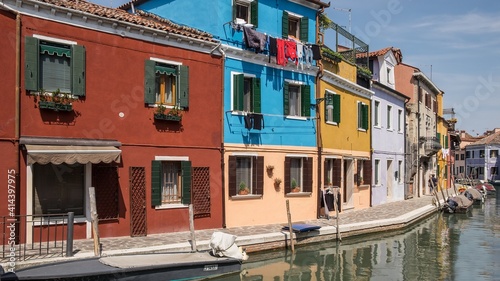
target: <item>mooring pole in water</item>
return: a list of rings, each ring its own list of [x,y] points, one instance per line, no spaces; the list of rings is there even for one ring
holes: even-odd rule
[[[339,229],[339,213],[338,211],[340,202],[339,201],[340,188],[338,186],[336,189],[335,187],[334,197],[334,201],[336,213],[336,228],[337,240],[341,241],[342,240],[341,235]]]
[[[289,200],[287,198],[286,202],[286,206],[288,222],[289,234],[290,238],[290,242],[292,253],[294,253],[294,247],[293,232],[291,218],[291,216],[289,204]]]
[[[440,209],[441,211],[441,207],[439,197],[437,191],[437,186],[434,186],[434,184],[432,180],[431,179],[430,183],[433,190],[434,191],[432,191],[436,198],[437,203],[439,211]]]
[[[197,250],[196,240],[194,226],[194,214],[193,205],[191,204],[189,204],[189,219],[190,223],[191,241],[192,242],[191,244],[192,252],[196,252]]]

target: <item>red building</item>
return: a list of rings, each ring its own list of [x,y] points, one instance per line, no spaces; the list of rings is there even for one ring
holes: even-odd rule
[[[175,24],[165,19],[139,11],[134,14],[81,1],[59,0],[6,0],[0,3],[0,34],[4,39],[1,44],[0,92],[3,98],[1,105],[0,149],[2,153],[0,169],[5,176],[0,191],[1,209],[0,214],[4,219],[16,215],[41,218],[27,227],[29,233],[49,224],[46,220],[49,216],[73,212],[75,216],[75,239],[91,237],[91,205],[88,187],[95,187],[100,237],[133,236],[189,230],[189,204],[193,204],[195,229],[215,228],[223,225],[221,152],[222,88],[222,57],[217,48],[218,43],[210,34]]]

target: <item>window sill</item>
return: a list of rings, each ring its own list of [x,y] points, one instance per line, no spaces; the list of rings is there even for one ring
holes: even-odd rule
[[[286,119],[298,120],[307,121],[307,118],[305,117],[299,116],[295,116],[289,115],[285,117],[287,118]]]
[[[41,221],[33,221],[33,225],[35,226],[50,225],[58,225],[67,224],[67,218],[64,219],[64,224],[63,222],[63,218],[61,217],[54,218],[56,217],[50,219],[50,221],[45,219]],[[82,223],[86,223],[87,222],[87,218],[85,217],[75,217],[74,220],[74,224]]]
[[[362,128],[358,128],[358,131],[365,132],[368,130]]]
[[[286,196],[289,197],[309,197],[311,196],[311,192],[289,192],[291,193],[286,193]]]
[[[327,124],[331,125],[338,126],[338,123],[336,122],[330,121],[326,121]]]
[[[156,211],[157,210],[166,209],[173,209],[184,208],[188,208],[188,205],[180,204],[181,203],[176,203],[174,204],[165,204],[157,206],[155,206]]]
[[[237,195],[231,196],[231,199],[234,200],[238,200],[255,199],[261,199],[262,197],[262,195],[260,194],[249,194],[247,195]]]

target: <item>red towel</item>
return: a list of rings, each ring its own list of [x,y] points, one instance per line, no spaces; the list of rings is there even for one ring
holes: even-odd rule
[[[298,64],[297,50],[297,46],[295,41],[285,41],[285,58],[289,59],[295,62],[295,64]]]

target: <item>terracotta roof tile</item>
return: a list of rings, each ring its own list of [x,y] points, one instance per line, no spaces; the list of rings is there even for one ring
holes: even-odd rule
[[[490,144],[500,144],[500,131],[499,131],[482,139],[471,144],[469,145],[473,145]]]
[[[142,11],[136,11],[136,14],[131,14],[126,11],[121,9],[111,8],[92,3],[85,0],[33,0],[36,1],[46,3],[61,7],[72,9],[102,17],[108,18],[139,25],[155,29],[166,31],[185,36],[202,40],[216,42],[216,41],[211,34],[197,29],[177,24],[153,14]]]
[[[368,57],[376,57],[384,55],[388,52],[392,50],[393,51],[395,56],[398,63],[401,63],[402,61],[402,54],[400,49],[399,48],[395,48],[391,46],[392,47],[387,47],[376,51],[370,52],[368,54]],[[355,56],[358,58],[366,58],[367,56],[367,54],[365,53],[359,53]]]

